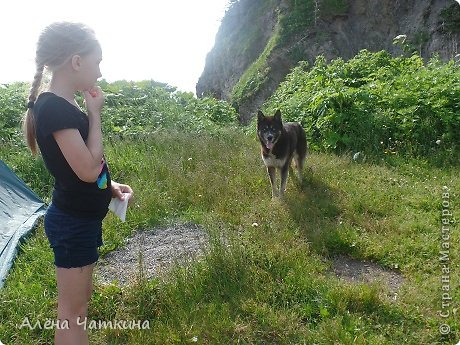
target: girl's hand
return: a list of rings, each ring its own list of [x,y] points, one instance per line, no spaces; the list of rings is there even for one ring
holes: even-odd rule
[[[102,91],[100,87],[99,86],[95,86],[89,90],[87,90],[83,91],[83,95],[84,97],[87,110],[89,116],[100,116],[102,111],[102,109],[104,102],[104,96]]]
[[[134,195],[133,191],[129,185],[121,184],[118,183],[114,181],[111,181],[111,183],[112,197],[117,198],[122,201],[127,197],[128,199],[128,204],[131,204],[133,200],[134,196]],[[127,193],[129,194],[125,196],[123,193]]]

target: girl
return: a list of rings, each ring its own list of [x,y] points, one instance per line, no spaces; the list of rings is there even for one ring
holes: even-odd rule
[[[129,186],[111,181],[109,171],[103,153],[101,126],[101,112],[104,100],[101,89],[94,84],[101,75],[99,65],[102,59],[101,47],[92,30],[83,24],[63,22],[51,24],[41,34],[38,41],[36,55],[36,72],[29,95],[28,110],[25,117],[24,129],[27,142],[33,154],[37,154],[37,144],[47,168],[55,179],[52,200],[45,217],[45,231],[54,252],[58,293],[58,323],[61,327],[56,327],[55,344],[88,344],[88,335],[82,324],[87,314],[88,303],[92,293],[92,278],[93,268],[98,258],[98,247],[102,245],[102,221],[108,210],[108,205],[112,197],[124,198],[123,193],[128,193],[126,197],[132,198],[133,192]],[[48,91],[38,95],[45,66],[52,73]],[[83,93],[87,114],[81,111],[75,100],[75,95],[78,91]]]

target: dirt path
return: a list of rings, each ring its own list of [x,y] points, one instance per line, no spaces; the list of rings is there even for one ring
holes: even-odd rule
[[[144,276],[148,279],[159,276],[176,262],[183,263],[191,260],[202,253],[209,240],[206,232],[201,226],[192,223],[188,223],[137,231],[134,236],[128,239],[125,246],[108,254],[99,260],[95,270],[96,281],[106,285],[115,281],[121,286],[129,284],[137,278],[140,272],[141,262]],[[350,258],[342,255],[332,259],[331,272],[338,278],[354,283],[369,283],[382,282],[387,288],[391,299],[396,300],[398,291],[404,280],[402,276],[397,272],[386,269],[372,262]]]
[[[135,280],[140,271],[140,264],[142,261],[143,272],[146,278],[150,278],[160,275],[163,270],[168,268],[176,261],[181,262],[189,260],[200,254],[208,242],[208,238],[207,234],[202,227],[191,223],[170,226],[138,231],[129,239],[124,247],[109,253],[105,257],[100,259],[96,267],[95,272],[96,281],[106,284],[116,281],[121,285],[125,285]]]

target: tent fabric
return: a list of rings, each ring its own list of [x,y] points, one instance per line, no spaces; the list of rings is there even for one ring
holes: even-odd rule
[[[46,212],[46,207],[43,201],[20,179],[8,167],[5,163],[0,160],[0,288],[2,287],[6,279],[8,272],[12,265],[20,242],[34,227],[38,220]]]

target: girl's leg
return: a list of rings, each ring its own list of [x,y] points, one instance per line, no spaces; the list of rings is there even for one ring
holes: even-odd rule
[[[58,345],[64,344],[69,345],[81,345],[88,344],[88,337],[87,330],[84,329],[84,321],[87,316],[88,303],[91,297],[92,291],[92,277],[94,264],[78,268],[66,268],[56,267],[56,272],[58,292],[58,319],[61,327],[57,327],[55,335],[55,344]],[[63,328],[63,320],[68,320],[68,329],[58,329]],[[77,326],[78,317],[82,324]]]

